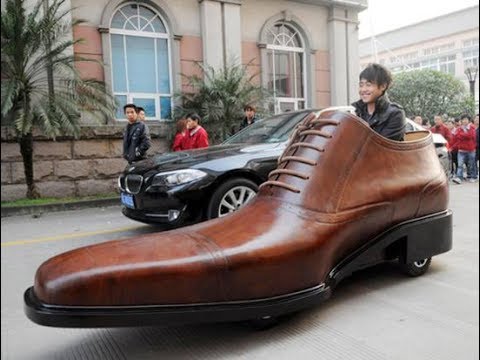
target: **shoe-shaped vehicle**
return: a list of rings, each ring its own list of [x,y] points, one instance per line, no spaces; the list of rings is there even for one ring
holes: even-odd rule
[[[435,151],[431,134],[427,131],[410,132],[402,142],[389,140],[372,131],[367,123],[354,115],[336,110],[326,110],[306,117],[295,129],[277,165],[254,199],[231,215],[171,231],[106,242],[73,250],[47,260],[37,271],[34,284],[24,295],[26,315],[33,321],[42,325],[63,327],[100,327],[185,324],[189,323],[251,320],[271,324],[273,319],[310,307],[328,298],[339,282],[353,272],[385,261],[398,260],[409,275],[418,276],[428,269],[432,257],[450,250],[452,245],[452,214],[448,207],[448,182]]]

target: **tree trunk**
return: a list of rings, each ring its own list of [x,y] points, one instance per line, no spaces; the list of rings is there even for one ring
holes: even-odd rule
[[[28,199],[33,199],[41,197],[37,190],[34,182],[33,161],[33,136],[31,132],[24,135],[19,135],[18,140],[23,160],[25,176],[26,177],[27,191],[26,195]]]
[[[54,110],[53,102],[54,92],[54,82],[53,67],[52,60],[49,56],[47,63],[46,69],[47,77],[47,85],[49,97],[49,101],[50,111]],[[48,34],[48,36],[46,40],[46,48],[47,54],[51,54],[51,43],[50,34]],[[47,0],[43,0],[43,7],[46,15],[48,13],[49,9],[49,1]]]

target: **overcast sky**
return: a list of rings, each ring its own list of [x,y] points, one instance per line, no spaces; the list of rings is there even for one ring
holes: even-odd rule
[[[368,9],[359,14],[360,25],[359,32],[359,39],[369,37],[373,34],[378,34],[401,27],[462,9],[479,4],[479,0],[368,0]]]

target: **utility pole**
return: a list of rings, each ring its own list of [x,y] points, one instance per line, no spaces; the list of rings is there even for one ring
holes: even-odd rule
[[[478,71],[478,66],[474,66],[466,68],[464,72],[468,79],[470,86],[470,90],[471,96],[475,101],[475,84]]]

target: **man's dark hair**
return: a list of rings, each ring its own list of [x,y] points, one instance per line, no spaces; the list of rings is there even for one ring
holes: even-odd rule
[[[471,121],[471,117],[467,114],[462,114],[460,117],[461,121],[462,120],[466,118],[470,121]]]
[[[126,113],[126,109],[129,108],[133,108],[136,114],[137,112],[138,114],[138,108],[132,103],[130,103],[123,106],[124,113]]]
[[[195,113],[190,113],[192,114],[188,114],[185,118],[187,119],[191,119],[197,122],[197,123],[201,123],[200,122],[201,119],[199,115]]]
[[[358,78],[361,80],[363,79],[373,83],[377,84],[377,86],[386,85],[385,92],[389,88],[392,82],[392,76],[389,70],[385,67],[379,64],[375,63],[371,63],[364,69],[363,69]]]
[[[139,113],[141,111],[145,112],[145,109],[142,107],[138,107],[140,106],[136,107],[137,109],[137,113]]]
[[[247,111],[251,111],[256,112],[256,108],[252,105],[250,104],[246,104],[248,105],[245,105],[243,110],[245,111],[249,110]]]

